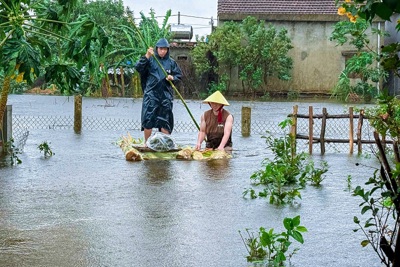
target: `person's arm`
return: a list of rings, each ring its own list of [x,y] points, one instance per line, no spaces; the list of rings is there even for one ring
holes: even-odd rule
[[[225,123],[224,130],[224,134],[219,146],[218,147],[217,149],[220,150],[224,150],[224,148],[229,139],[230,134],[231,135],[233,124],[233,117],[231,113],[227,118]]]
[[[168,75],[167,78],[168,80],[175,81],[180,81],[182,77],[182,73],[180,68],[178,64],[177,65],[176,61],[172,61],[175,63],[172,66],[171,75]]]
[[[201,149],[201,145],[204,140],[205,140],[206,132],[206,123],[204,117],[204,113],[201,117],[200,129],[198,135],[197,143],[195,148],[196,150],[200,150]]]

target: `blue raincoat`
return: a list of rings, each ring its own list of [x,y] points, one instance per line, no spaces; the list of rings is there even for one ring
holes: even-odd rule
[[[169,81],[166,80],[166,76],[153,56],[148,59],[144,56],[142,56],[135,65],[135,69],[140,73],[141,83],[143,91],[143,98],[141,118],[141,126],[142,132],[144,129],[163,128],[172,133],[174,125],[173,111],[173,100],[174,90]],[[154,55],[158,60],[168,75],[172,75],[175,79],[171,82],[175,83],[181,79],[182,74],[178,65],[170,56],[169,44],[166,39],[162,38],[156,44],[154,51]],[[157,52],[157,47],[167,47],[168,51],[164,58],[160,57]]]

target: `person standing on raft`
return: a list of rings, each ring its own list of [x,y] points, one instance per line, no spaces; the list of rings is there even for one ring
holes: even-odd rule
[[[232,114],[228,111],[224,109],[224,106],[230,105],[220,91],[216,91],[211,95],[204,100],[203,103],[208,103],[211,108],[210,110],[205,111],[201,117],[201,121],[198,136],[197,143],[195,147],[196,150],[200,150],[202,144],[205,139],[206,141],[206,149],[215,149],[228,152],[232,152],[232,130],[234,119]]]
[[[174,90],[170,82],[175,83],[181,80],[182,73],[177,63],[170,56],[170,46],[168,42],[165,38],[161,38],[156,44],[155,49],[149,47],[145,55],[140,58],[134,67],[140,74],[141,84],[143,91],[143,99],[141,115],[141,130],[144,131],[144,135],[145,143],[151,135],[153,127],[165,134],[171,134],[174,126],[173,107],[173,102]],[[157,59],[164,69],[166,74],[164,72],[157,62]]]

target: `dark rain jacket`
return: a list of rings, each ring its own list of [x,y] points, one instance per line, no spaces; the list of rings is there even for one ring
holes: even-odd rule
[[[141,130],[157,128],[159,129],[163,128],[172,133],[174,125],[173,111],[173,100],[174,90],[169,81],[166,80],[166,76],[153,56],[148,59],[144,56],[142,56],[135,65],[135,69],[139,72],[143,91],[143,98],[141,118]],[[180,81],[182,76],[181,71],[178,65],[170,56],[169,44],[166,39],[163,38],[158,41],[154,50],[154,55],[158,60],[168,75],[172,75],[174,78],[173,83]],[[168,51],[164,58],[160,57],[157,52],[157,47],[168,47]]]

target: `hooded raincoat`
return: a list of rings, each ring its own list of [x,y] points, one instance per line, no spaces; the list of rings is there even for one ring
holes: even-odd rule
[[[141,118],[141,130],[157,128],[160,130],[162,127],[172,133],[174,125],[173,111],[173,100],[174,90],[169,81],[166,80],[166,76],[153,56],[148,59],[144,56],[142,56],[135,65],[135,69],[140,73],[141,83],[143,91],[143,98]],[[158,60],[168,75],[172,75],[174,78],[172,82],[175,83],[181,79],[181,71],[178,65],[170,56],[169,43],[165,38],[161,38],[156,44],[154,51],[154,55]],[[169,52],[162,58],[158,55],[157,50],[158,47],[167,47]]]

